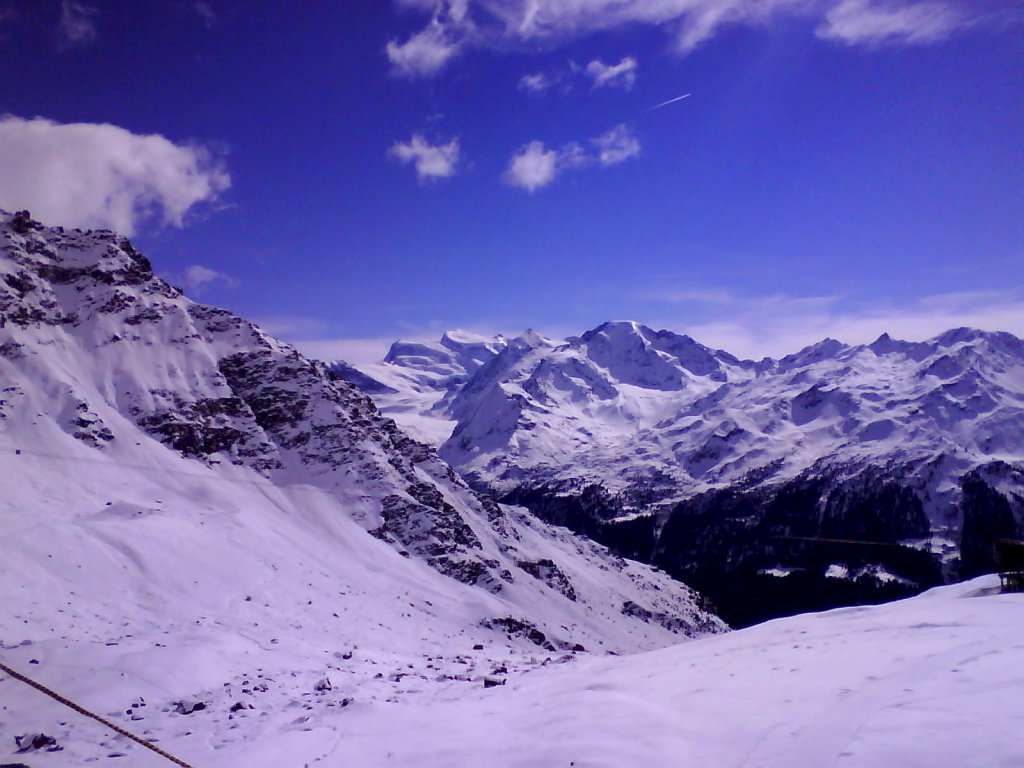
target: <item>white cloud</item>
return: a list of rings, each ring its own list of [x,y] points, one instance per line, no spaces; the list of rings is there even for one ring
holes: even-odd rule
[[[635,82],[638,63],[634,57],[626,56],[616,65],[606,65],[599,59],[595,59],[588,64],[585,71],[593,79],[593,88],[608,87],[620,87],[627,90],[631,89]]]
[[[131,236],[139,224],[158,213],[163,223],[181,227],[187,213],[199,204],[211,202],[230,186],[230,178],[222,163],[201,146],[176,145],[160,135],[137,135],[115,125],[85,123],[59,124],[41,117],[29,120],[9,115],[0,119],[0,207],[10,210],[27,209],[46,223],[75,227],[114,229]]]
[[[922,44],[938,42],[948,37],[957,29],[966,23],[964,16],[956,9],[943,3],[930,1],[910,3],[882,3],[877,0],[844,0],[828,11],[817,32],[820,37],[840,41],[849,45],[864,44],[869,45],[900,42]]]
[[[436,16],[426,27],[402,43],[392,40],[386,44],[386,53],[395,74],[412,78],[432,75],[440,71],[461,49],[461,43],[456,41],[459,34],[458,25],[451,22],[445,24]]]
[[[591,140],[598,150],[598,158],[601,165],[606,166],[614,165],[636,156],[640,153],[641,147],[639,141],[630,129],[624,124],[620,124],[601,136]]]
[[[413,163],[420,182],[453,176],[456,172],[460,151],[459,141],[457,137],[446,144],[431,145],[421,134],[414,134],[408,143],[396,142],[389,150],[389,155],[406,164]]]
[[[96,27],[92,17],[97,13],[96,8],[74,0],[62,0],[60,17],[58,25],[58,34],[62,46],[69,47],[89,44],[95,42],[97,35]]]
[[[536,93],[544,92],[554,84],[553,80],[543,73],[527,74],[521,78],[517,86],[518,90]]]
[[[541,72],[526,74],[519,79],[517,90],[536,94],[546,92],[557,86],[561,92],[567,93],[573,89],[575,81],[579,79],[588,79],[593,89],[611,87],[629,90],[635,83],[638,64],[634,57],[626,56],[618,64],[606,65],[599,59],[592,60],[585,68],[570,60],[567,65],[550,72]]]
[[[543,143],[535,140],[521,148],[511,159],[503,177],[504,181],[509,185],[523,188],[530,192],[544,187],[553,182],[560,170],[557,150],[548,150]]]
[[[620,163],[639,154],[641,148],[639,141],[625,124],[620,124],[601,136],[590,140],[597,153],[589,152],[578,142],[570,142],[557,149],[548,149],[542,141],[532,141],[521,148],[513,155],[503,176],[504,183],[533,192],[551,184],[563,171],[590,167],[596,165],[606,167]]]
[[[745,297],[721,290],[684,289],[650,294],[646,298],[678,304],[681,313],[693,319],[681,325],[678,316],[673,320],[662,317],[659,325],[680,330],[707,345],[723,349],[739,356],[757,359],[764,356],[783,356],[828,337],[852,344],[871,342],[884,332],[905,340],[923,340],[955,327],[965,326],[1024,335],[1024,295],[1019,291],[990,291],[936,294],[896,303],[857,303],[834,296],[797,297],[782,295]]]
[[[208,288],[215,284],[219,284],[229,288],[234,288],[238,286],[238,280],[226,274],[201,265],[191,265],[185,270],[184,281],[185,287],[198,295],[203,293]]]
[[[797,0],[458,0],[397,0],[400,4],[433,14],[427,26],[403,43],[391,42],[387,50],[397,72],[412,75],[436,74],[455,54],[467,48],[504,48],[517,45],[535,49],[538,43],[553,45],[598,32],[639,24],[661,27],[673,35],[676,51],[686,55],[729,25],[765,26],[781,17],[800,18],[816,24],[819,37],[849,44],[908,43],[935,43],[985,17],[1006,13],[1018,0]],[[624,65],[609,67],[598,61],[591,63],[593,76]],[[635,66],[622,71],[635,74]]]

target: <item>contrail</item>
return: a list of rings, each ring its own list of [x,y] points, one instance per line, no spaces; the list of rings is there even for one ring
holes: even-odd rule
[[[686,93],[686,94],[676,97],[661,103],[651,108],[651,110],[657,109],[663,107],[691,96],[691,93]]]

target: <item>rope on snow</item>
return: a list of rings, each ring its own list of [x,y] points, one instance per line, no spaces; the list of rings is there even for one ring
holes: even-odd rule
[[[182,768],[194,768],[187,763],[175,757],[152,743],[141,738],[131,733],[103,717],[84,708],[43,685],[23,675],[0,662],[0,671],[28,685],[80,714],[90,718],[130,740],[156,753]]]

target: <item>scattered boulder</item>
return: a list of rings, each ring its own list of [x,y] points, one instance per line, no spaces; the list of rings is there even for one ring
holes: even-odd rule
[[[33,220],[29,211],[23,210],[15,213],[10,222],[11,229],[17,234],[24,235],[32,231],[41,229],[42,225],[38,222]]]
[[[317,692],[324,692],[333,690],[332,684],[328,677],[325,676],[315,683],[314,690]]]
[[[44,750],[48,752],[55,752],[63,749],[54,738],[42,733],[29,733],[15,737],[18,753],[24,753]]]
[[[206,710],[206,704],[199,700],[182,700],[174,703],[175,712],[182,715],[188,715],[198,711]]]

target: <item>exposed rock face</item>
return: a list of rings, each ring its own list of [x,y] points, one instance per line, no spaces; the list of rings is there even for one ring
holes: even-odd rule
[[[521,560],[516,563],[520,568],[562,594],[571,601],[576,601],[576,593],[569,578],[551,559],[546,558],[534,561]]]
[[[268,487],[297,487],[343,501],[346,515],[403,555],[419,559],[446,576],[496,595],[514,587],[520,597],[542,588],[554,607],[577,595],[570,573],[523,541],[531,527],[492,500],[475,494],[430,446],[412,439],[379,411],[369,397],[335,369],[307,358],[226,310],[194,303],[153,273],[152,265],[126,240],[109,231],[87,232],[43,227],[26,214],[0,214],[0,366],[4,387],[0,397],[0,433],[14,423],[43,450],[54,451],[59,439],[46,432],[49,419],[84,452],[122,451],[149,438],[213,471],[244,472],[239,482],[266,482]],[[638,584],[668,585],[664,609],[677,613],[690,634],[698,627],[723,628],[703,610],[692,591],[645,567],[622,582],[631,594]],[[488,344],[447,336],[444,359],[431,364],[468,370],[497,353]],[[576,555],[607,571],[611,555],[579,546]]]

